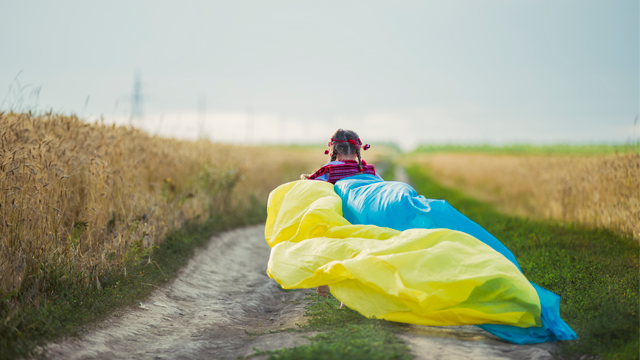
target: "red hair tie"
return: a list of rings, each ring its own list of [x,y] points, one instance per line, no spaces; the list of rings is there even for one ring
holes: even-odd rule
[[[331,138],[331,139],[327,144],[327,146],[331,147],[334,143],[339,143],[348,142],[352,144],[353,144],[356,149],[361,148],[361,146],[364,151],[369,150],[370,146],[369,144],[364,144],[364,146],[359,138],[355,140],[354,139],[342,140],[338,140]],[[327,155],[331,152],[329,150],[325,150],[324,154]]]

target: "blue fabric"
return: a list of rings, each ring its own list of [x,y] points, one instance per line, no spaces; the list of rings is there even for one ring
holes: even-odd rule
[[[451,206],[447,201],[430,199],[420,195],[407,183],[392,181],[383,181],[371,175],[356,175],[336,182],[334,189],[342,199],[344,217],[353,224],[363,224],[387,227],[401,231],[414,228],[445,228],[464,232],[473,236],[488,245],[511,261],[520,269],[519,265],[513,253],[494,236]],[[561,319],[559,312],[560,297],[552,292],[532,283],[539,296],[542,311],[541,315],[542,327],[520,328],[514,326],[487,324],[479,326],[489,332],[508,341],[519,344],[538,343],[549,341],[577,339],[576,333]]]

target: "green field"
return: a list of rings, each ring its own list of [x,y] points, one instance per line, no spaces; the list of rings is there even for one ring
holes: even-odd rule
[[[638,144],[602,144],[580,145],[560,144],[544,145],[516,144],[504,145],[500,146],[487,144],[468,145],[452,144],[442,144],[438,145],[422,144],[415,149],[412,153],[474,153],[504,155],[535,155],[546,156],[553,155],[557,156],[566,155],[584,156],[597,155],[624,154],[638,152],[639,149]]]
[[[616,234],[609,230],[591,229],[570,224],[562,224],[546,221],[534,221],[499,213],[489,205],[469,198],[457,191],[440,186],[431,179],[426,169],[414,166],[407,169],[413,185],[419,193],[429,198],[446,199],[450,204],[493,234],[515,254],[525,275],[532,281],[562,296],[561,315],[579,336],[579,340],[562,342],[561,358],[574,358],[584,354],[594,354],[606,359],[637,359],[639,347],[638,295],[639,273],[639,248],[636,240]]]

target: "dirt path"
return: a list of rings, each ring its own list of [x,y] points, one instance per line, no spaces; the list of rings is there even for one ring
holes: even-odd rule
[[[412,352],[417,360],[465,360],[469,359],[480,360],[490,359],[503,360],[552,360],[553,356],[549,353],[556,348],[556,344],[548,343],[533,345],[517,345],[506,342],[475,326],[432,327],[409,325],[404,327],[405,331],[399,335],[410,347]]]
[[[270,250],[264,238],[264,226],[256,226],[228,232],[213,239],[207,248],[200,250],[182,271],[174,282],[154,292],[143,304],[146,309],[138,307],[110,317],[97,328],[79,339],[68,340],[50,346],[47,357],[56,359],[236,359],[253,353],[252,347],[268,350],[295,346],[309,342],[304,336],[314,335],[283,332],[259,336],[248,335],[245,331],[255,333],[295,326],[295,322],[302,323],[303,305],[299,300],[305,291],[285,292],[265,274]]]
[[[259,333],[291,327],[304,322],[302,298],[306,291],[284,292],[265,273],[270,250],[264,239],[264,226],[255,226],[225,233],[212,239],[207,248],[200,250],[172,283],[154,292],[143,304],[146,309],[138,307],[115,314],[79,339],[71,339],[49,346],[48,358],[53,359],[235,359],[253,354],[253,349],[270,350],[309,343],[303,336],[313,336],[315,333],[298,333],[280,332],[254,337],[246,333]],[[524,346],[509,344],[474,326],[464,326],[439,328],[407,325],[399,335],[408,343],[416,359],[552,359],[548,351],[552,345]],[[265,355],[251,359],[265,359]]]

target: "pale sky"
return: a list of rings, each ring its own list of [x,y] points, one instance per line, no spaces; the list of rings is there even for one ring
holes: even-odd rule
[[[365,142],[394,141],[407,149],[421,142],[624,142],[634,136],[634,119],[640,110],[639,1],[550,0],[342,1],[154,1],[7,1],[0,3],[0,98],[2,110],[36,108],[125,123],[130,115],[134,72],[140,70],[144,99],[144,119],[135,124],[162,135],[192,138],[197,137],[198,99],[204,95],[206,104],[202,134],[216,141],[300,143],[326,141],[337,127],[356,130]],[[20,84],[41,87],[38,103],[28,99],[31,87],[24,90],[22,104],[16,92],[7,92],[18,72]]]

